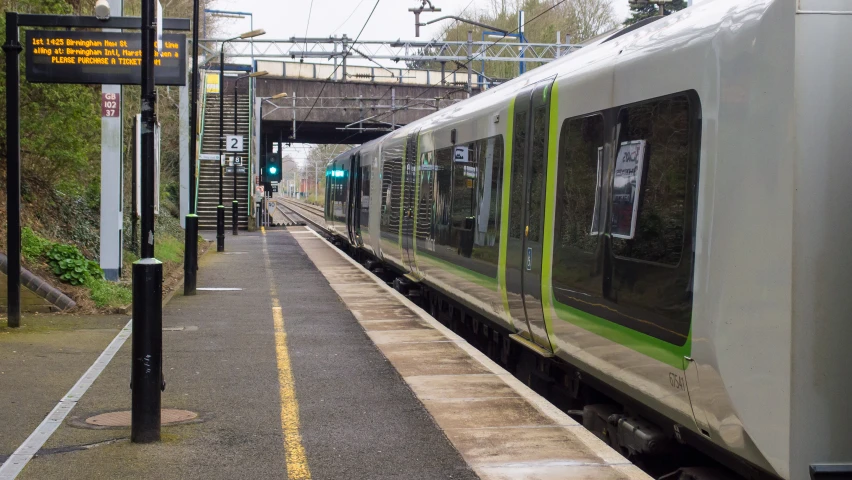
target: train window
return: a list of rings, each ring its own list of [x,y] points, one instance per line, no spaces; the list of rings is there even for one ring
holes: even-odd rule
[[[381,230],[386,231],[389,224],[391,196],[392,175],[391,170],[392,167],[390,161],[384,161],[382,166],[381,179],[382,183],[381,196]]]
[[[615,219],[615,195],[621,194],[613,183],[610,226],[611,232],[611,276],[609,284],[605,286],[605,295],[616,307],[624,322],[637,330],[677,345],[683,345],[688,337],[692,310],[692,280],[693,271],[692,238],[698,152],[698,102],[686,93],[621,108],[618,114],[620,136],[613,157],[612,171],[618,168],[619,152],[632,145],[641,160],[636,163],[641,169],[641,178],[635,179],[638,193],[635,226],[630,226],[628,211],[634,207],[625,208],[622,219]],[[643,153],[635,146],[644,146]],[[613,171],[611,181],[617,180]]]
[[[435,180],[437,184],[435,203],[435,242],[440,245],[450,245],[450,232],[451,210],[452,201],[451,194],[452,181],[453,147],[435,150]]]
[[[575,293],[601,295],[602,289],[600,262],[601,238],[596,224],[601,182],[602,152],[605,139],[604,119],[601,114],[565,120],[560,135],[558,158],[553,260],[553,277],[554,293],[557,299],[566,304],[565,298]]]
[[[523,207],[525,182],[524,159],[526,148],[527,126],[527,112],[520,112],[515,115],[514,124],[514,136],[512,152],[511,171],[511,177],[509,223],[508,233],[510,238],[520,239],[523,231]]]
[[[452,208],[452,216],[451,221],[455,236],[464,233],[473,233],[473,216],[477,200],[478,166],[476,160],[476,147],[474,143],[461,148],[467,148],[467,162],[455,158],[453,163]]]
[[[619,200],[630,196],[620,184],[629,184],[630,176],[613,175],[612,212],[611,225],[613,237],[613,252],[618,256],[668,265],[677,265],[681,260],[684,244],[686,199],[689,182],[688,176],[690,155],[689,128],[689,101],[687,96],[681,95],[662,100],[645,103],[621,109],[619,116],[621,137],[616,162],[616,169],[627,164],[630,156],[640,154],[644,156],[631,164],[639,168],[640,177],[635,178],[639,194],[635,201]],[[630,218],[632,212],[635,224],[631,229]]]
[[[541,242],[541,223],[543,216],[542,207],[544,179],[546,172],[546,158],[547,148],[546,144],[548,123],[547,115],[548,111],[547,106],[541,106],[535,109],[533,116],[532,148],[529,207],[529,232],[528,239],[532,242]]]
[[[474,151],[479,174],[476,201],[476,207],[471,257],[494,266],[479,272],[495,278],[499,254],[499,227],[501,203],[503,155],[503,140],[501,135],[477,141]]]
[[[368,162],[368,156],[362,156],[361,177],[361,186],[360,215],[359,222],[361,227],[367,228],[369,224],[370,194],[370,168],[369,164],[363,165]]]
[[[431,152],[421,154],[418,172],[419,178],[419,194],[417,212],[416,236],[418,249],[433,250],[433,246],[428,242],[433,238],[432,229],[434,218],[434,188],[433,190],[435,171],[434,154]]]

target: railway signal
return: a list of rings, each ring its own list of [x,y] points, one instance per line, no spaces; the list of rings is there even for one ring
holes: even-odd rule
[[[282,179],[282,160],[280,154],[276,155],[270,156],[267,161],[264,171],[264,182],[280,182]]]

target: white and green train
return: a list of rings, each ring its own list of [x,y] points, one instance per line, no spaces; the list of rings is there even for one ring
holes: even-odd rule
[[[326,227],[358,250],[394,268],[408,279],[449,297],[513,336],[513,344],[556,358],[625,399],[611,429],[632,452],[648,447],[625,433],[658,434],[695,445],[714,456],[734,458],[754,474],[801,480],[827,469],[852,473],[852,290],[852,159],[852,4],[843,0],[709,0],[631,31],[593,41],[576,52],[338,156],[328,165]]]

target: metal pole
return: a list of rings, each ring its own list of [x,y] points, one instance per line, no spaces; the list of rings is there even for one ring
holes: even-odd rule
[[[223,191],[223,172],[224,168],[222,164],[224,135],[223,117],[224,77],[223,73],[224,69],[224,56],[225,42],[223,42],[221,48],[220,54],[219,75],[219,153],[219,191],[217,211],[217,252],[223,252],[225,248],[224,218]]]
[[[293,111],[292,126],[291,139],[294,140],[296,139],[296,92],[293,92]],[[279,152],[280,154],[280,149]]]
[[[184,287],[184,296],[196,295],[198,219],[196,208],[196,185],[198,118],[198,86],[199,82],[198,55],[200,0],[193,0],[192,63],[190,126],[189,159],[189,212],[185,221],[185,247],[184,268],[185,272]]]
[[[518,19],[519,19],[518,34],[519,43],[526,43],[524,31],[525,19],[525,14],[523,10],[520,9]],[[526,67],[525,62],[519,60],[519,75],[523,75],[526,71]],[[519,57],[521,59],[525,57],[525,51],[522,45]]]
[[[238,209],[237,186],[237,171],[236,154],[233,157],[233,190],[232,213],[232,235],[238,235]],[[234,86],[234,135],[238,135],[237,124],[238,120],[237,115],[238,95],[237,88],[237,82],[235,79]]]
[[[20,78],[19,57],[22,47],[19,42],[18,12],[6,12],[6,43],[2,46],[6,59],[6,78],[7,160],[7,251],[8,256],[7,273],[8,322],[10,328],[20,327],[21,313],[20,281],[21,273],[21,204],[20,147]]]
[[[466,64],[467,74],[467,87],[468,99],[471,95],[472,91],[471,81],[472,83],[472,73],[469,65],[471,61],[472,57],[472,33],[469,29],[467,39],[467,60]]]
[[[155,126],[156,97],[154,75],[154,43],[156,39],[156,27],[154,11],[154,0],[142,0],[142,66],[141,102],[142,184],[141,192],[142,216],[141,220],[142,234],[141,259],[133,264],[133,305],[131,382],[132,394],[131,423],[131,441],[135,443],[148,443],[160,440],[161,413],[161,390],[164,386],[162,375],[162,263],[154,258],[155,144],[154,132]]]
[[[348,38],[346,34],[342,34],[342,73],[341,80],[346,81],[347,57],[347,42]]]

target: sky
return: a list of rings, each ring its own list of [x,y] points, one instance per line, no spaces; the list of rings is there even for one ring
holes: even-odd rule
[[[253,28],[266,30],[265,39],[286,39],[292,37],[322,37],[345,34],[355,39],[375,4],[374,0],[217,0],[212,8],[253,13]],[[408,8],[420,6],[420,0],[381,0],[361,36],[361,40],[415,40],[414,17]],[[441,13],[423,14],[421,21],[447,14],[459,15],[469,4],[471,10],[486,4],[488,0],[432,0],[433,6],[443,8]],[[251,30],[249,19],[230,19],[221,19],[223,30],[217,37],[232,36]],[[310,145],[295,144],[282,152],[301,163],[306,158]],[[628,0],[611,0],[616,18],[622,21],[629,13]],[[434,37],[440,33],[443,23],[421,27],[421,39],[426,40]],[[312,58],[311,62],[322,62]]]
[[[217,0],[213,8],[221,10],[233,10],[252,13],[254,18],[254,28],[262,28],[267,32],[265,37],[271,39],[282,39],[294,36],[323,36],[347,34],[351,38],[355,38],[375,5],[375,0]],[[407,8],[420,6],[420,0],[381,0],[362,35],[362,40],[415,40],[414,16]],[[486,0],[460,0],[431,0],[434,6],[442,8],[442,13],[423,14],[421,21],[447,14],[458,14],[470,3],[470,9],[486,5]],[[249,19],[224,19],[225,34],[235,35],[250,30]],[[611,0],[617,19],[623,20],[629,12],[628,0]],[[421,38],[432,38],[440,32],[442,22],[421,28]]]

